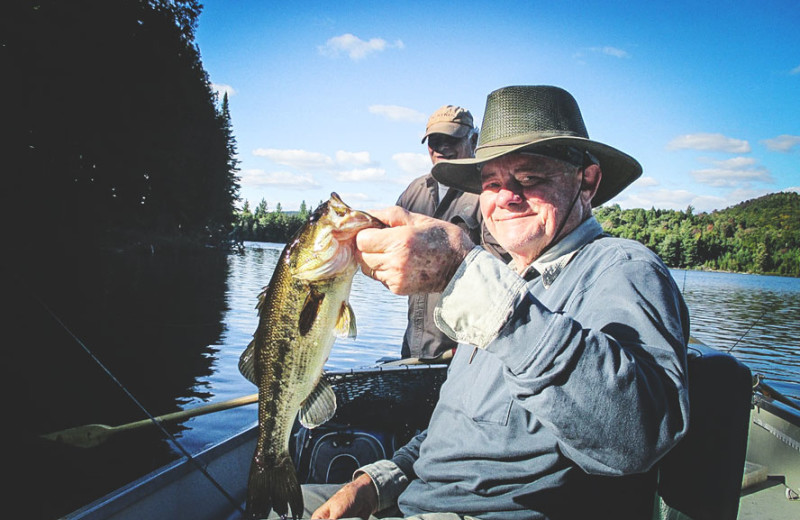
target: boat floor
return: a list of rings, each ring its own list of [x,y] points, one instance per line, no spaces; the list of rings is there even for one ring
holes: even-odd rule
[[[771,477],[763,482],[743,490],[739,508],[738,520],[791,520],[800,518],[800,500],[791,500],[787,498],[785,485],[782,477]]]

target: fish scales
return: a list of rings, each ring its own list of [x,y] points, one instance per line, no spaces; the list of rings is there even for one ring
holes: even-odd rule
[[[350,209],[334,192],[328,201],[320,205],[283,251],[268,286],[261,293],[258,304],[259,322],[253,340],[242,355],[239,366],[242,374],[259,387],[259,434],[249,476],[246,515],[251,518],[265,518],[273,508],[277,514],[299,517],[303,510],[302,494],[288,450],[292,426],[299,410],[300,422],[309,427],[315,427],[332,417],[335,411],[335,395],[321,374],[336,335],[355,335],[354,317],[348,302],[353,277],[358,267],[354,258],[355,234],[362,229],[385,225],[366,213]]]

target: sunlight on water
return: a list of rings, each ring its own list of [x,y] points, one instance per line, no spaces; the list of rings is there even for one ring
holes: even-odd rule
[[[752,372],[766,374],[779,390],[791,396],[800,397],[800,338],[797,333],[797,325],[800,321],[800,279],[739,274],[674,270],[673,275],[680,287],[684,287],[684,296],[690,311],[692,335],[708,345],[731,353],[748,366]]]
[[[243,377],[238,370],[239,357],[250,341],[258,323],[257,303],[258,295],[268,284],[283,248],[284,244],[247,242],[244,254],[229,254],[228,288],[226,298],[228,309],[224,319],[225,325],[221,343],[214,346],[216,353],[215,372],[205,381],[197,382],[215,395],[213,402],[222,401],[257,392],[257,388]],[[355,275],[349,301],[356,315],[357,339],[336,339],[326,366],[326,370],[342,370],[375,364],[378,359],[385,357],[399,357],[402,339],[405,329],[407,299],[390,293],[384,286],[359,272]],[[256,420],[256,404],[192,419],[185,425],[191,428],[182,433],[183,443],[197,451],[253,424]],[[187,408],[206,403],[194,401],[186,404]]]

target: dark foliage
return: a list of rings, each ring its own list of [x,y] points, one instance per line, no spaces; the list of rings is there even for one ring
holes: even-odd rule
[[[159,247],[166,244],[220,245],[230,232],[238,191],[234,142],[226,99],[219,107],[194,42],[194,32],[201,7],[197,0],[45,0],[7,2],[2,9],[2,57],[7,71],[6,88],[12,89],[5,98],[10,110],[10,152],[3,155],[8,211],[14,226],[13,239],[29,248],[46,241],[49,247]]]
[[[615,236],[637,240],[658,254],[671,267],[694,268],[800,277],[800,193],[784,192],[753,199],[723,210],[695,215],[691,205],[686,211],[633,209],[623,210],[617,205],[597,208],[594,214],[606,231]]]

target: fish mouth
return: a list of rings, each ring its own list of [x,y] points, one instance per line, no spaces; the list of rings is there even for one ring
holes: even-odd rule
[[[381,228],[388,227],[383,222],[364,211],[356,210],[352,208],[342,201],[340,197],[334,191],[329,201],[332,218],[333,227],[332,232],[336,239],[340,241],[348,240],[354,237],[359,231],[369,228]]]
[[[316,224],[322,227],[314,240],[312,247],[314,258],[297,267],[293,273],[294,278],[310,281],[317,281],[335,276],[356,265],[353,261],[355,235],[363,229],[387,227],[382,221],[365,212],[352,209],[341,200],[336,193],[332,193],[330,200],[320,207],[319,212],[316,217]]]
[[[374,217],[368,213],[356,210],[350,210],[351,211],[339,221],[338,225],[334,230],[334,235],[337,240],[342,241],[351,239],[359,232],[364,229],[371,228],[383,228],[387,227],[385,223]]]

